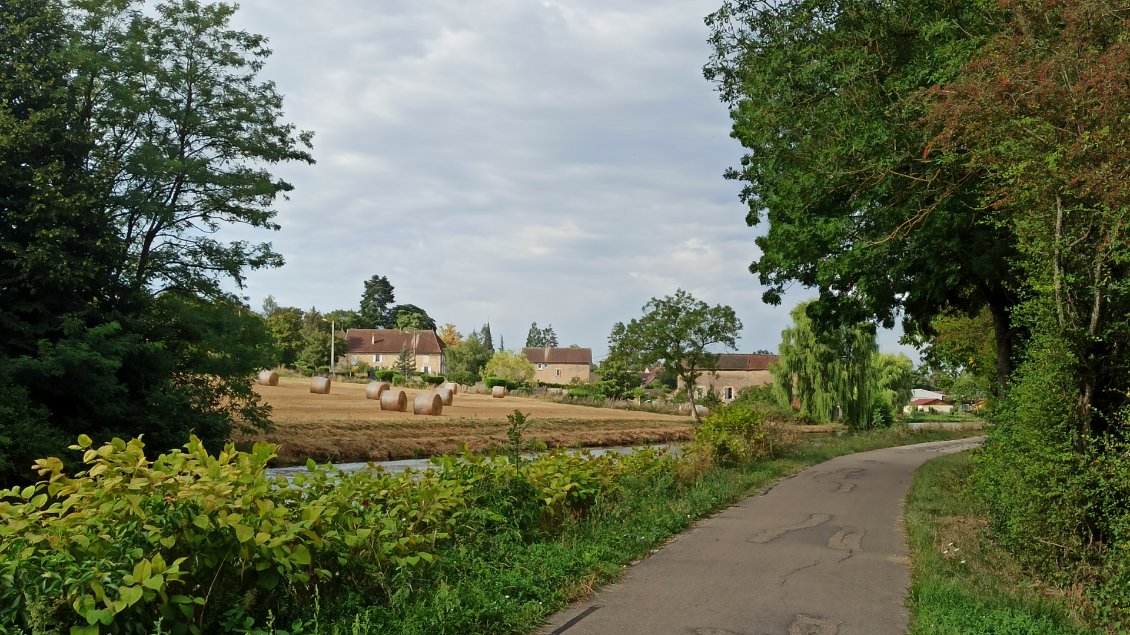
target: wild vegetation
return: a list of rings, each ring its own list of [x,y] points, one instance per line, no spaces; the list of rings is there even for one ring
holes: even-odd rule
[[[83,633],[135,632],[447,633],[524,632],[596,584],[618,578],[623,567],[690,524],[799,467],[851,451],[937,438],[937,434],[877,433],[804,444],[748,408],[707,417],[682,459],[652,450],[595,457],[557,452],[527,461],[519,453],[538,432],[537,422],[516,411],[510,417],[507,452],[494,458],[468,455],[437,458],[429,471],[392,476],[379,471],[344,472],[312,464],[291,482],[265,472],[274,447],[262,443],[245,453],[230,447],[213,456],[196,440],[151,462],[138,439],[99,445],[82,436],[73,448],[82,454],[82,470],[70,473],[55,457],[39,461],[40,484],[2,492],[0,514],[0,628]]]

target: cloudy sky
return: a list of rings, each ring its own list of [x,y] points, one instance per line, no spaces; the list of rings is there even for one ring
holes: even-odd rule
[[[268,237],[288,261],[282,269],[251,273],[244,293],[254,308],[269,294],[284,306],[357,309],[365,279],[385,274],[396,287],[397,302],[420,305],[440,323],[453,322],[464,334],[489,320],[497,346],[501,335],[509,349],[522,346],[531,322],[553,326],[562,344],[592,347],[597,360],[604,356],[611,324],[640,316],[643,303],[681,288],[710,303],[731,305],[744,323],[739,350],[776,349],[790,309],[809,294],[798,288],[780,308],[761,304],[761,288],[746,268],[758,253],[734,184],[720,175],[741,156],[741,147],[730,138],[727,112],[700,71],[708,55],[703,17],[717,7],[715,0],[325,0],[321,2],[242,0],[235,25],[267,36],[274,53],[263,72],[285,96],[286,119],[314,133],[315,166],[283,166],[278,173],[297,187],[278,207],[282,230]],[[897,346],[897,336],[888,332],[879,339],[884,350],[914,351]]]

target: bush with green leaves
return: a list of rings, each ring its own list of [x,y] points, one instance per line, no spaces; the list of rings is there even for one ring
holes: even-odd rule
[[[432,375],[424,373],[421,373],[420,378],[425,384],[430,385],[437,386],[444,383],[447,379],[442,375]]]
[[[378,381],[391,382],[397,374],[396,370],[388,369],[376,370],[375,375]]]
[[[712,458],[715,463],[726,466],[745,465],[757,459],[764,458],[768,452],[768,446],[764,443],[766,439],[765,417],[762,410],[748,403],[736,403],[710,413],[694,431],[693,451]]]
[[[0,491],[0,630],[67,631],[78,634],[143,632],[159,620],[167,633],[228,631],[300,614],[315,588],[351,587],[390,595],[395,580],[411,576],[434,560],[436,550],[465,508],[465,486],[434,474],[390,476],[381,472],[343,473],[309,464],[310,472],[289,483],[282,477],[269,477],[264,468],[276,454],[270,444],[256,444],[251,452],[237,452],[231,447],[211,457],[198,439],[153,461],[146,459],[141,440],[119,440],[95,448],[87,436],[72,448],[82,452],[86,470],[68,477],[59,458],[41,459],[36,466],[42,479],[37,485]]]

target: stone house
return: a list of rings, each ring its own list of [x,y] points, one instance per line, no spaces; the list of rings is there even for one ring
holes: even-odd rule
[[[535,378],[538,382],[553,384],[569,384],[574,377],[588,383],[591,379],[592,348],[532,348],[528,347],[522,349],[522,353],[535,367]]]
[[[720,354],[715,371],[703,371],[696,381],[696,390],[701,396],[712,389],[725,402],[733,401],[741,390],[746,387],[771,384],[773,379],[768,367],[779,360],[779,355],[753,354]]]
[[[363,362],[375,368],[393,369],[402,351],[407,350],[415,356],[415,372],[437,375],[446,372],[445,357],[445,346],[434,331],[428,330],[407,331],[394,329],[350,329],[346,332],[347,354],[347,363],[351,368],[358,362]]]

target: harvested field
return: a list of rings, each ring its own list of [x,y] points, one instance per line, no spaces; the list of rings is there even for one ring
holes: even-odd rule
[[[276,431],[263,435],[240,437],[238,443],[264,439],[279,445],[279,464],[298,464],[310,457],[317,461],[345,462],[410,458],[458,451],[461,445],[478,453],[506,445],[507,416],[517,409],[529,415],[532,424],[526,438],[554,447],[599,446],[668,442],[690,439],[692,422],[691,417],[564,404],[510,395],[500,399],[485,395],[458,393],[450,406],[444,406],[440,416],[418,416],[408,412],[381,411],[378,403],[365,397],[366,384],[334,382],[328,395],[310,394],[307,379],[280,378],[278,386],[255,386],[256,390],[272,408]],[[431,391],[406,389],[409,404],[418,393]]]

